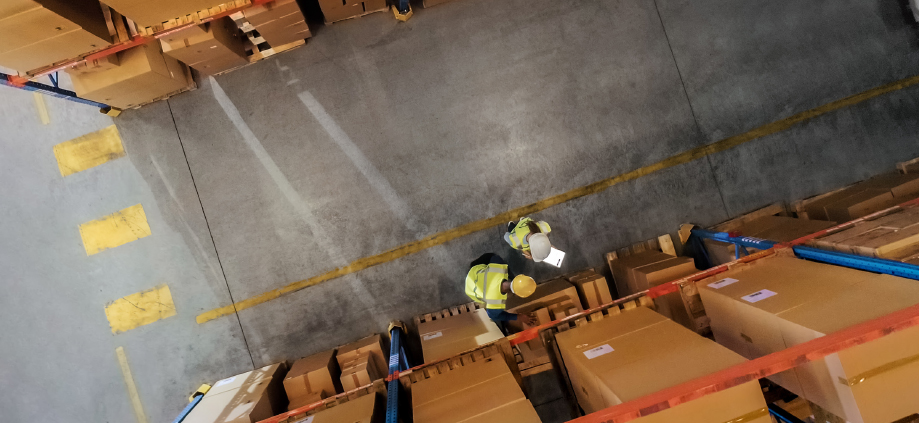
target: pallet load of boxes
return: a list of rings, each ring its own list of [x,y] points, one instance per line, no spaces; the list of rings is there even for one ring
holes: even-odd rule
[[[311,33],[296,0],[277,0],[253,6],[246,0],[227,2],[223,0],[110,0],[102,4],[97,0],[9,0],[0,5],[0,37],[4,42],[0,47],[0,66],[7,67],[27,76],[30,72],[62,63],[77,63],[64,69],[70,76],[77,96],[121,109],[133,108],[196,88],[189,67],[203,75],[215,75],[244,66],[273,54],[302,45]],[[110,46],[131,42],[135,37],[165,34],[147,42],[110,54],[92,54]],[[240,8],[240,12],[201,23],[202,18]],[[176,32],[162,32],[180,26],[184,28]]]

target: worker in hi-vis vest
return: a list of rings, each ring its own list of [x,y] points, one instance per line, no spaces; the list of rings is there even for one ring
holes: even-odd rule
[[[487,253],[472,262],[465,281],[465,292],[473,301],[485,305],[485,309],[489,317],[494,321],[505,331],[504,322],[518,320],[528,326],[535,322],[530,316],[523,314],[514,314],[506,312],[506,301],[509,293],[525,298],[533,294],[536,288],[536,283],[531,277],[523,275],[515,275],[509,270],[506,262],[499,255],[492,253]]]
[[[552,246],[547,236],[551,231],[549,224],[543,221],[537,222],[528,217],[524,217],[517,222],[509,222],[504,239],[510,246],[519,251],[527,258],[539,262],[545,260],[551,252]]]

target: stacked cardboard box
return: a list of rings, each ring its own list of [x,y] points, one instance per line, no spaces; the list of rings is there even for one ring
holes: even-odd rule
[[[426,363],[455,356],[463,352],[494,341],[503,338],[503,334],[496,324],[490,319],[484,309],[480,309],[473,312],[464,313],[448,317],[420,323],[417,330],[420,335],[424,361]]]
[[[504,360],[500,356],[467,363],[434,377],[420,381],[412,385],[412,403],[414,423],[452,423],[491,422],[514,423],[539,423],[540,421],[531,403],[527,400]]]
[[[335,355],[335,349],[315,354],[294,362],[283,383],[289,402],[288,410],[292,410],[313,403],[342,391],[339,381],[340,373]]]
[[[330,23],[339,21],[386,9],[386,0],[319,0],[320,7],[323,13],[326,23]]]
[[[743,236],[759,238],[779,242],[789,242],[836,225],[834,221],[799,219],[783,216],[765,216],[734,227],[730,232]],[[707,239],[703,241],[713,265],[724,264],[735,260],[735,248],[734,244],[710,240]],[[748,247],[748,252],[752,253],[758,251]]]
[[[180,61],[204,74],[211,75],[248,64],[247,54],[244,45],[242,33],[232,19],[226,17],[202,25],[190,27],[176,33],[170,34],[160,40],[163,51],[166,55]]]
[[[154,1],[148,0],[105,0],[106,4],[121,14],[142,26],[156,26],[168,21],[198,12],[225,3],[231,3],[227,0],[158,0]]]
[[[184,423],[255,423],[283,412],[286,399],[283,393],[282,380],[287,368],[282,362],[218,381],[185,419]]]
[[[812,241],[811,245],[825,249],[900,261],[919,265],[919,208],[910,208],[873,220],[859,223],[850,228],[816,240]]]
[[[509,313],[527,314],[536,319],[537,324],[543,324],[569,316],[583,310],[582,301],[578,294],[578,288],[563,278],[558,278],[538,284],[535,292],[530,297],[524,298],[509,296],[507,304]],[[544,361],[549,355],[539,339],[534,339],[518,346],[525,362]],[[518,321],[513,321],[508,324],[514,330],[527,329]]]
[[[311,37],[311,33],[299,6],[295,0],[277,0],[272,2],[252,7],[243,11],[246,19],[266,42],[274,48]]]
[[[382,423],[385,419],[385,404],[382,397],[375,394],[371,394],[356,399],[352,399],[348,401],[315,414],[303,420],[291,419],[292,422],[308,423]]]
[[[670,282],[697,272],[693,259],[688,257],[677,257],[657,251],[646,251],[608,261],[621,296],[628,295],[644,291],[659,285]],[[659,297],[654,300],[659,312],[665,316],[689,328],[695,328],[694,320],[687,310],[680,292],[676,292]]]
[[[3,0],[0,5],[0,65],[22,72],[25,72],[68,59],[111,45],[112,37],[107,25],[100,3],[96,0]]]
[[[341,371],[340,379],[343,391],[349,391],[368,384],[375,380],[385,377],[388,370],[388,354],[384,355],[381,343],[382,339],[380,335],[373,335],[339,348],[337,358]]]
[[[592,268],[575,274],[566,279],[575,286],[582,301],[582,306],[587,309],[595,308],[613,301],[609,286],[606,280],[603,276],[597,274]]]
[[[181,90],[193,84],[188,68],[173,58],[163,55],[159,41],[153,42],[132,48],[118,53],[118,65],[91,72],[82,73],[77,70],[69,69],[75,92],[81,97],[123,109],[131,108]]]
[[[798,211],[799,217],[817,220],[827,220],[841,222],[849,221],[881,210],[914,198],[919,195],[919,174],[906,174],[892,173],[878,176],[806,203],[802,206],[803,210]]]
[[[724,369],[745,361],[739,355],[681,326],[646,308],[637,308],[557,334],[556,338],[579,404],[588,414],[653,393]],[[766,423],[771,422],[758,382],[754,381],[703,397],[635,420],[640,423],[661,422],[701,422],[719,423],[731,421]]]
[[[914,281],[810,262],[789,257],[770,257],[735,268],[714,278],[698,282],[716,341],[749,358],[755,358],[794,346],[919,303],[919,286]],[[849,422],[890,422],[919,411],[919,356],[919,328],[910,328],[772,376],[771,380]]]

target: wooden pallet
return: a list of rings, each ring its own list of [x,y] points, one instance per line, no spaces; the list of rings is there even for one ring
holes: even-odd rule
[[[385,11],[389,10],[389,6],[381,9],[371,11],[367,11],[359,15],[357,15],[331,22],[326,20],[324,24],[329,25],[336,23],[338,23],[362,17],[371,14]]]
[[[328,409],[368,395],[377,394],[381,395],[385,398],[387,394],[387,384],[382,378],[368,385],[363,386],[351,391],[327,398],[322,400],[321,404],[317,406],[309,405],[293,410],[287,412],[265,420],[259,423],[291,423],[300,422],[307,417]]]
[[[906,174],[912,174],[919,173],[919,158],[917,158],[904,162],[898,163],[897,168],[901,173]]]
[[[522,377],[513,352],[509,342],[505,337],[494,342],[483,345],[451,358],[445,359],[422,365],[401,373],[399,378],[400,382],[407,392],[411,391],[412,386],[416,383],[448,372],[459,367],[488,358],[499,357],[506,362],[511,372],[523,390]]]
[[[719,224],[711,228],[713,231],[722,232],[733,232],[755,220],[765,217],[774,216],[788,216],[789,214],[787,208],[784,203],[773,203],[773,204]]]
[[[806,210],[807,206],[815,202],[823,199],[829,196],[850,188],[853,185],[851,185],[818,195],[794,202],[788,208],[789,212],[793,212],[798,218],[805,219],[809,219]]]
[[[436,312],[419,315],[414,317],[413,321],[416,329],[421,323],[425,323],[454,316],[459,314],[473,312],[483,307],[480,303],[470,302],[465,304],[444,309]]]
[[[627,247],[621,248],[613,252],[607,253],[606,258],[608,263],[621,257],[625,257],[629,255],[649,251],[660,251],[677,257],[676,247],[670,234],[666,234],[655,238],[637,243],[631,245]]]
[[[275,47],[266,42],[266,40],[258,34],[257,29],[246,20],[242,12],[237,12],[230,16],[247,39],[246,46],[248,63],[240,66],[216,73],[215,76],[222,75],[250,65],[277,54],[292,50],[302,46],[306,44],[306,40],[298,40],[290,43]]]
[[[188,84],[187,86],[179,90],[170,93],[165,95],[143,103],[142,103],[130,108],[133,109],[138,109],[142,107],[159,101],[166,100],[170,98],[179,94],[197,89],[197,85],[194,80],[191,73],[191,69],[186,66],[184,68]]]
[[[174,18],[157,25],[151,26],[137,26],[137,30],[140,35],[151,36],[157,33],[188,24],[202,24],[206,19],[211,18],[216,15],[223,14],[233,10],[249,7],[252,4],[250,0],[235,0],[229,2]]]

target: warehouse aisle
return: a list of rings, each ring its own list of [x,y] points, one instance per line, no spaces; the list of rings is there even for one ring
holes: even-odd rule
[[[31,93],[0,89],[0,173],[6,183],[0,190],[0,230],[4,233],[0,262],[7,269],[8,291],[0,302],[0,337],[16,340],[0,345],[0,390],[19,393],[0,399],[0,406],[15,422],[67,417],[73,422],[132,421],[138,402],[151,422],[170,421],[183,405],[186,395],[200,384],[262,365],[321,351],[386,328],[387,322],[465,302],[461,284],[468,263],[483,252],[495,251],[538,280],[590,266],[605,268],[605,252],[674,230],[682,223],[711,224],[776,201],[789,201],[820,193],[892,169],[895,162],[919,156],[919,87],[906,88],[819,117],[781,132],[545,209],[537,216],[553,224],[553,242],[570,254],[562,270],[527,265],[501,241],[502,225],[465,233],[454,240],[219,317],[196,320],[210,311],[252,298],[409,243],[635,169],[869,89],[919,74],[917,33],[892,2],[839,0],[829,3],[654,0],[502,1],[460,0],[417,12],[407,24],[381,13],[316,29],[307,46],[216,78],[202,80],[199,89],[115,118],[127,156],[62,178],[52,147],[114,123],[90,108],[47,98],[51,124],[38,122]],[[142,205],[151,234],[121,246],[87,256],[78,226],[138,204]],[[105,307],[166,284],[176,314],[114,335]],[[118,347],[127,358],[137,396],[126,386]],[[61,380],[80,381],[80,391]]]

